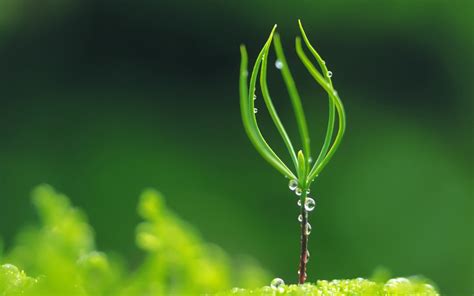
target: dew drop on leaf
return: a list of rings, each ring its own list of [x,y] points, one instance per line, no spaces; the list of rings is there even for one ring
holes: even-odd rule
[[[278,69],[282,69],[283,67],[283,63],[279,60],[277,59],[275,62],[275,67]]]
[[[254,108],[254,112],[255,114],[259,111],[258,110],[257,108]]]
[[[302,189],[298,187],[298,188],[295,189],[295,193],[297,196],[301,196],[302,192]]]
[[[300,214],[298,217],[298,221],[301,222],[303,221],[303,216]]]
[[[327,73],[327,77],[330,78],[334,75],[333,74],[332,71],[328,71]]]

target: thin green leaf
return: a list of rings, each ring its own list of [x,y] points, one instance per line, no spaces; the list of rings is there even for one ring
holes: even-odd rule
[[[247,79],[248,73],[247,66],[248,62],[247,53],[245,47],[241,45],[241,57],[240,82],[240,96],[241,114],[244,128],[249,138],[256,149],[260,153],[262,157],[281,173],[286,176],[292,178],[296,178],[294,174],[291,171],[274,152],[266,142],[261,133],[258,127],[254,111],[254,102],[253,97],[255,93],[256,80],[258,75],[258,71],[261,63],[265,47],[261,51],[258,56],[252,71],[249,88],[247,90]],[[275,26],[270,34],[269,41],[271,39],[276,26]]]
[[[299,131],[304,153],[308,159],[311,155],[310,146],[310,139],[306,119],[302,105],[300,96],[298,92],[293,78],[286,60],[281,43],[280,39],[278,34],[275,34],[274,41],[274,45],[277,57],[277,58],[282,64],[281,72],[289,94],[297,121]]]
[[[309,72],[313,77],[323,88],[327,92],[335,106],[337,111],[339,120],[338,123],[338,131],[334,142],[326,155],[319,165],[314,167],[310,172],[308,176],[308,182],[311,182],[322,170],[327,164],[334,154],[338,147],[341,141],[345,131],[346,124],[344,107],[337,93],[310,61],[306,55],[303,51],[301,45],[301,40],[297,37],[296,46],[296,50],[299,57],[302,62]]]
[[[304,183],[299,185],[303,187],[304,188],[306,188],[307,185],[305,181],[306,179],[307,171],[307,167],[306,169],[307,162],[305,158],[304,153],[300,150],[299,149],[298,156],[298,177],[300,181],[302,180],[303,182]]]
[[[329,109],[328,124],[325,139],[321,150],[319,155],[314,164],[313,169],[315,169],[322,161],[326,155],[333,137],[333,133],[335,122],[335,106],[329,95],[328,97],[329,105]],[[330,85],[332,87],[333,87],[331,79],[325,62],[311,44],[304,30],[302,25],[301,20],[298,20],[299,27],[304,41],[306,45],[309,49],[312,54],[315,58],[319,65],[322,70],[324,76]]]
[[[272,102],[268,88],[267,81],[267,69],[269,50],[271,43],[270,38],[264,48],[264,52],[262,61],[260,79],[260,84],[264,100],[271,117],[281,136],[287,148],[292,160],[294,164],[295,169],[298,170],[298,163],[295,151],[290,139],[284,127],[281,122]]]

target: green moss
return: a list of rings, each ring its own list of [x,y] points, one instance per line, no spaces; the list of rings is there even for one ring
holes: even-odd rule
[[[384,284],[370,281],[362,278],[348,280],[338,280],[328,281],[322,280],[318,281],[314,284],[308,283],[301,285],[284,285],[277,287],[266,286],[255,290],[250,290],[235,288],[227,292],[218,294],[219,296],[234,295],[260,295],[264,296],[279,295],[303,295],[307,296],[326,295],[334,296],[353,295],[371,295],[375,296],[380,295],[414,295],[425,296],[434,295],[438,295],[435,289],[430,285],[418,280],[414,279],[398,278],[390,280]]]

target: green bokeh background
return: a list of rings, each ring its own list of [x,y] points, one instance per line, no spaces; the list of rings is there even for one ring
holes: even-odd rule
[[[299,240],[296,200],[287,187],[287,181],[260,158],[246,137],[241,124],[238,102],[239,43],[246,43],[252,62],[276,22],[309,117],[313,148],[322,144],[326,121],[327,99],[307,74],[293,50],[298,18],[302,18],[308,35],[334,74],[333,80],[346,108],[349,124],[342,146],[312,189],[319,205],[310,218],[313,228],[310,244],[309,280],[369,276],[377,266],[386,266],[394,276],[421,274],[434,280],[445,293],[474,293],[473,182],[472,166],[473,130],[474,6],[472,1],[278,1],[129,1],[29,0],[0,0],[0,235],[9,247],[16,232],[23,226],[36,220],[28,197],[32,187],[45,181],[71,197],[73,203],[84,209],[94,227],[99,249],[124,253],[132,266],[142,256],[134,245],[134,229],[139,220],[135,210],[139,193],[147,186],[163,191],[171,208],[198,228],[206,239],[222,246],[228,253],[251,255],[270,271],[290,282],[296,281]],[[297,131],[286,91],[277,70],[272,70],[269,83],[279,114],[296,140]],[[256,100],[264,133],[277,151],[286,152],[260,100]]]

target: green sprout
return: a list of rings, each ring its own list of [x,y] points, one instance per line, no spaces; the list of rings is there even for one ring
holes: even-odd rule
[[[310,43],[300,21],[298,21],[303,41],[319,65],[320,71],[315,67],[303,50],[301,38],[296,37],[296,52],[301,61],[315,81],[327,92],[329,100],[329,109],[328,124],[324,142],[316,160],[312,164],[312,158],[309,135],[306,118],[300,97],[285,57],[279,36],[275,31],[276,24],[273,28],[268,39],[259,54],[253,67],[249,83],[248,79],[248,58],[245,46],[241,45],[240,49],[241,55],[240,78],[240,100],[241,114],[245,130],[250,140],[262,157],[287,178],[290,178],[289,187],[300,197],[298,204],[301,209],[301,214],[298,219],[301,223],[301,246],[300,263],[298,271],[300,285],[306,281],[306,265],[309,258],[308,246],[308,239],[311,229],[308,219],[308,213],[314,209],[315,203],[313,199],[308,196],[311,185],[332,158],[342,139],[346,124],[344,107],[331,80],[332,73],[327,68],[325,62]],[[280,70],[290,98],[297,122],[302,148],[297,153],[282,123],[272,102],[267,83],[267,68],[269,51],[272,39],[277,58],[276,67]],[[267,109],[278,131],[281,136],[293,162],[294,172],[290,169],[272,149],[268,144],[260,131],[257,121],[256,114],[257,110],[254,105],[257,77],[260,71],[260,88]],[[338,117],[337,132],[335,138],[333,137],[337,112]]]

